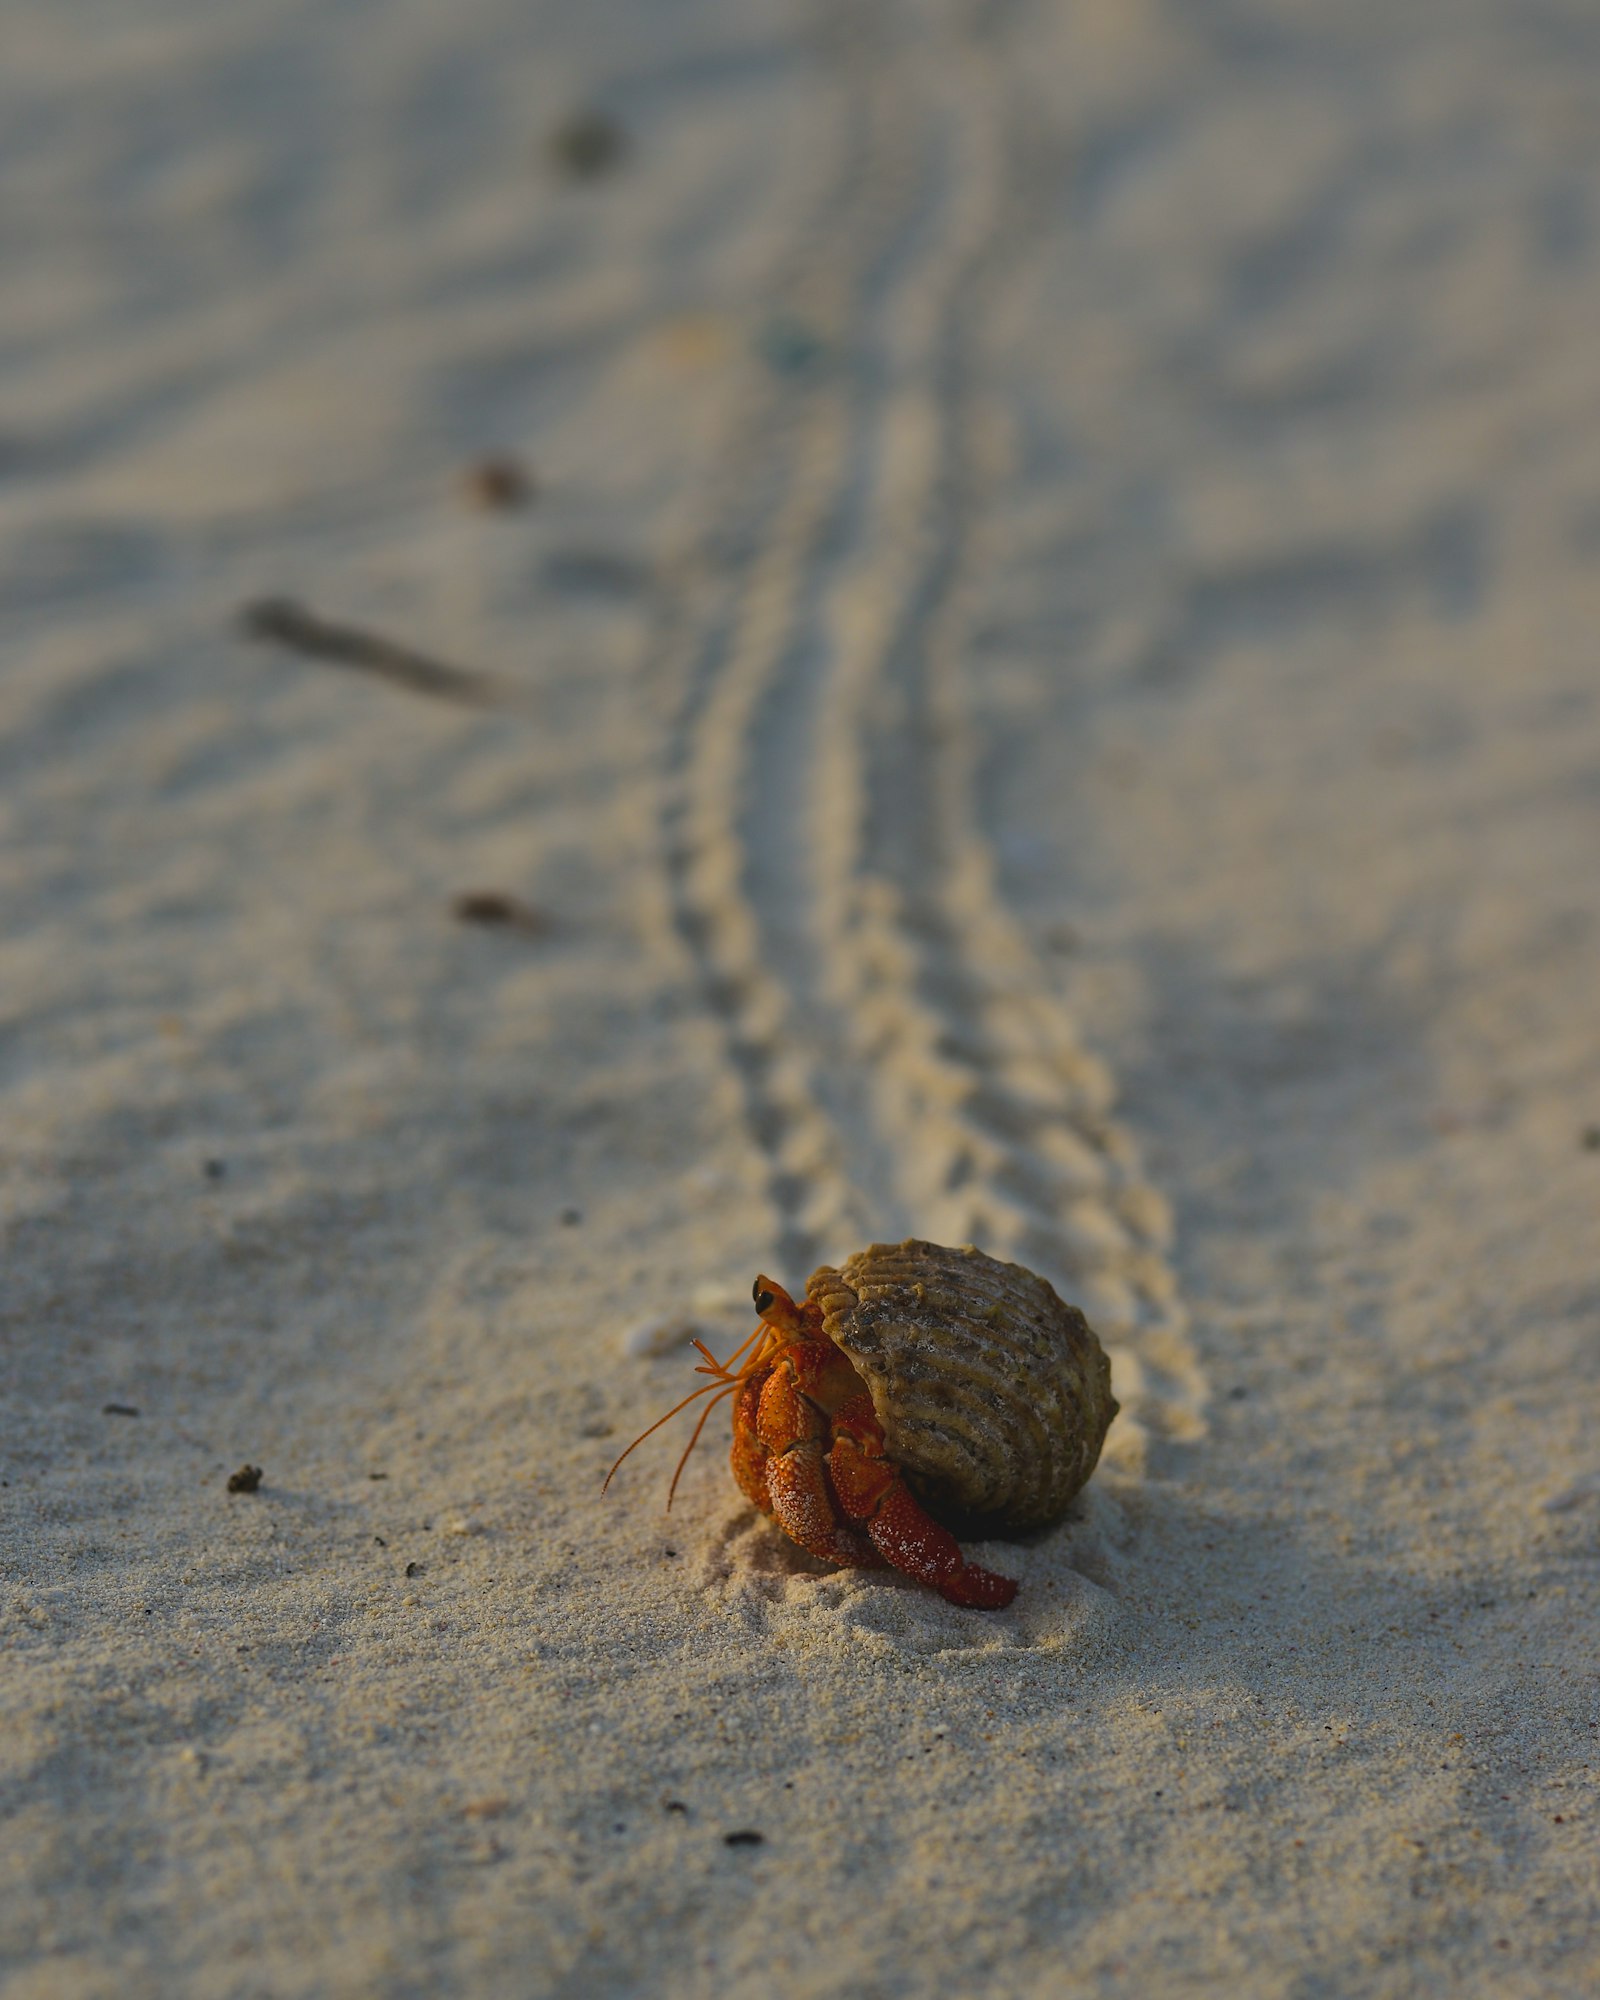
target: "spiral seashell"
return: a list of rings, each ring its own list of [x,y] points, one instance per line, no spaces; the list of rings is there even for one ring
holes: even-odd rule
[[[835,1268],[822,1266],[808,1280],[807,1299],[820,1309],[828,1338],[847,1355],[868,1387],[890,1453],[930,1514],[967,1534],[1020,1534],[1057,1522],[1095,1469],[1107,1430],[1119,1407],[1111,1393],[1109,1360],[1081,1311],[1061,1300],[1049,1283],[1018,1265],[1001,1262],[971,1246],[953,1248],[911,1238],[900,1245],[874,1244]]]

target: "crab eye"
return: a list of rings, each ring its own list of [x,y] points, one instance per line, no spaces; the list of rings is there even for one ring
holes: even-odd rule
[[[758,1312],[763,1314],[771,1308],[775,1302],[773,1291],[763,1288],[758,1280],[753,1290],[753,1301]]]

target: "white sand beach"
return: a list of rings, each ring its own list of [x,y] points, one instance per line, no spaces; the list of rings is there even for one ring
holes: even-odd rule
[[[0,1976],[7,2000],[425,1996],[1542,1996],[1600,1989],[1600,22],[1584,0],[892,0],[456,1],[5,0],[0,40]],[[912,1234],[1025,1262],[1082,1305],[1109,1347],[1122,1416],[1064,1526],[970,1552],[1022,1586],[1007,1611],[964,1611],[899,1574],[825,1569],[740,1498],[719,1416],[662,1512],[686,1417],[601,1481],[618,1452],[751,1328],[750,1285]]]

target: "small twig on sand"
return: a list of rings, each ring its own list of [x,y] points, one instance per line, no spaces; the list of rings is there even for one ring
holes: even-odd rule
[[[325,621],[290,599],[264,599],[245,606],[239,614],[239,628],[248,637],[281,645],[310,657],[368,672],[410,691],[441,700],[479,707],[495,704],[499,692],[489,676],[452,665],[365,629]]]
[[[491,927],[510,928],[528,936],[542,936],[548,929],[548,919],[539,911],[517,898],[499,891],[460,892],[452,901],[452,914],[460,922]]]

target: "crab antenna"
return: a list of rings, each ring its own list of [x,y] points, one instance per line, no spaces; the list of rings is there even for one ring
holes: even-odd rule
[[[747,1358],[738,1376],[732,1374],[733,1363],[771,1330],[765,1322],[758,1322],[757,1327],[732,1353],[727,1362],[719,1362],[702,1341],[697,1338],[690,1343],[705,1357],[705,1364],[695,1372],[712,1374],[714,1379],[699,1386],[633,1440],[612,1465],[602,1486],[603,1495],[622,1463],[637,1447],[699,1397],[716,1390],[723,1394],[732,1390],[759,1358],[759,1350]],[[713,1402],[707,1405],[678,1469],[680,1474],[684,1462],[698,1440],[706,1416],[718,1397],[713,1395]],[[669,1494],[669,1508],[677,1482],[676,1473]]]
[[[764,1321],[733,1352],[726,1363],[718,1362],[702,1341],[696,1339],[691,1343],[704,1355],[706,1365],[698,1372],[715,1373],[724,1384],[705,1405],[675,1470],[669,1489],[666,1511],[670,1512],[681,1475],[698,1443],[712,1409],[725,1397],[734,1394],[760,1362],[766,1347],[759,1344],[736,1375],[733,1371],[733,1362],[771,1331]]]
[[[726,1363],[719,1363],[704,1343],[696,1337],[690,1342],[702,1355],[714,1370],[725,1377],[731,1372],[733,1365],[753,1344],[771,1331],[765,1322],[758,1322],[757,1327],[733,1350]]]
[[[631,1442],[613,1464],[601,1488],[604,1493],[616,1471],[628,1456],[641,1444],[697,1398],[721,1387],[720,1381],[713,1381],[702,1384],[656,1421]]]
[[[713,1409],[722,1399],[735,1393],[742,1383],[737,1378],[722,1387],[705,1405],[701,1412],[693,1433],[679,1461],[671,1482],[665,1511],[670,1513],[677,1485],[683,1471],[699,1440],[706,1423]]]
[[[730,1354],[728,1366],[742,1353],[758,1341],[771,1337],[775,1331],[765,1320],[758,1320],[757,1324]]]

